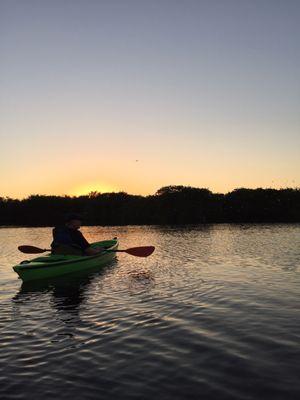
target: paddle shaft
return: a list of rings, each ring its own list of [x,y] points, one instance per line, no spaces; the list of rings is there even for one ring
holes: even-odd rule
[[[109,252],[127,252],[127,250],[118,250],[120,249],[114,250],[108,249],[104,249],[104,251]],[[52,251],[52,249],[39,249],[39,253]],[[23,250],[18,249],[21,251]],[[21,247],[20,245],[19,247]],[[36,249],[38,249],[37,247]]]
[[[112,249],[105,249],[104,247],[104,251],[109,252],[127,252],[127,250],[123,250],[117,249],[116,250]],[[36,247],[36,249],[37,249],[39,253],[52,251],[52,249],[40,249]],[[19,246],[19,250],[22,252],[25,252],[20,248],[23,246]],[[29,247],[33,247],[35,246],[31,246]],[[27,254],[27,251],[26,252]]]
[[[141,257],[147,257],[152,254],[154,250],[154,246],[143,246],[139,247],[131,248],[125,250],[121,249],[122,250],[116,249],[103,249],[105,253],[106,252],[124,252],[131,255]],[[51,249],[43,249],[33,246],[32,246],[23,245],[18,247],[19,250],[24,253],[31,254],[36,254],[51,251]]]

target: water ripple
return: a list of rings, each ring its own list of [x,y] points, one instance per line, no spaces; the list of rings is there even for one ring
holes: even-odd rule
[[[51,228],[6,228],[0,230],[2,249],[0,257],[1,286],[0,305],[0,397],[4,399],[80,399],[200,399],[291,400],[299,397],[300,351],[299,289],[300,239],[300,225],[283,225],[225,225],[194,227],[115,227],[111,228],[91,227],[83,228],[84,233],[91,241],[118,236],[124,248],[147,244],[156,245],[156,251],[149,259],[143,259],[122,255],[104,270],[78,278],[71,276],[53,281],[22,285],[10,267],[23,259],[16,246],[21,243],[31,243],[44,248],[50,243]]]

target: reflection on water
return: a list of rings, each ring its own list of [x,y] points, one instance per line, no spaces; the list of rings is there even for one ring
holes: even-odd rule
[[[51,228],[0,229],[2,248],[0,259],[1,286],[0,303],[0,397],[6,399],[53,399],[135,399],[294,399],[299,397],[300,321],[298,317],[300,279],[299,275],[300,253],[300,225],[214,225],[197,227],[84,227],[84,234],[92,241],[119,236],[122,248],[144,245],[156,245],[156,252],[147,260],[121,254],[117,260],[103,270],[79,276],[69,276],[45,282],[22,284],[10,267],[25,256],[16,252],[17,245],[25,243],[46,247],[51,239]]]
[[[42,281],[26,282],[22,284],[19,291],[13,299],[16,304],[21,305],[29,300],[33,297],[38,300],[39,293],[43,295],[46,293],[50,294],[49,304],[58,311],[64,311],[68,310],[74,313],[78,313],[80,304],[82,303],[85,297],[85,293],[92,279],[89,275],[75,280],[72,276],[68,278],[63,277],[59,279],[47,281]]]
[[[13,298],[14,312],[16,316],[18,312],[18,307],[26,307],[27,303],[34,299],[35,303],[43,302],[43,307],[45,307],[45,295],[47,295],[47,301],[46,306],[48,305],[55,311],[55,318],[61,321],[65,326],[63,332],[57,333],[57,338],[50,339],[53,342],[74,338],[73,330],[81,323],[80,314],[80,307],[88,295],[88,290],[94,278],[102,276],[108,268],[112,268],[116,265],[116,261],[113,261],[102,270],[97,272],[82,272],[65,277],[29,282],[23,282],[17,294]]]

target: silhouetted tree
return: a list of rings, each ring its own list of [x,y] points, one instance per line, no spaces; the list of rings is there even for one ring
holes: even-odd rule
[[[88,195],[75,197],[67,196],[56,196],[32,195],[25,199],[21,200],[12,199],[7,197],[0,197],[0,225],[41,226],[53,226],[63,222],[65,214],[72,212],[82,213],[85,225],[122,225],[145,224],[189,224],[231,222],[256,222],[300,222],[300,190],[290,188],[277,190],[273,189],[254,189],[240,188],[226,194],[214,194],[208,189],[174,185],[160,188],[154,195],[148,196],[130,195],[124,192],[112,193],[104,193],[92,192]]]

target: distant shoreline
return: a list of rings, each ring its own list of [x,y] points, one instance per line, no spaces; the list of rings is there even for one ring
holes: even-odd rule
[[[186,228],[209,227],[215,225],[221,226],[222,225],[227,226],[225,225],[237,226],[246,225],[250,226],[259,225],[263,226],[274,225],[300,225],[300,221],[298,222],[224,222],[204,223],[192,224],[194,223],[180,224],[159,224],[151,225],[147,224],[115,225],[82,225],[81,228],[96,227],[106,228],[117,227],[122,227],[126,228],[135,227],[158,227],[181,228]],[[4,226],[0,225],[0,229],[12,229],[35,228],[46,228],[53,229],[55,225],[29,225],[25,226],[19,225],[20,226],[8,225]]]
[[[174,225],[196,225],[222,223],[231,224],[242,223],[246,224],[281,223],[300,223],[300,188],[272,189],[252,189],[240,188],[226,194],[214,193],[207,189],[184,186],[167,186],[158,190],[154,196],[131,195],[124,192],[114,193],[104,193],[92,192],[88,195],[75,197],[65,196],[57,196],[33,195],[21,200],[0,197],[0,227],[50,227],[63,223],[66,214],[72,212],[81,213],[83,220],[83,225],[87,226]]]

